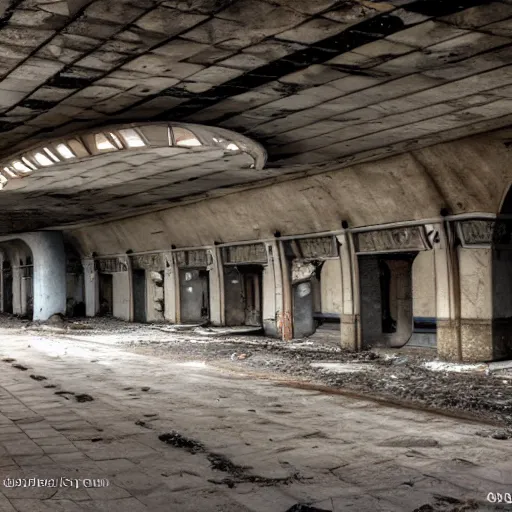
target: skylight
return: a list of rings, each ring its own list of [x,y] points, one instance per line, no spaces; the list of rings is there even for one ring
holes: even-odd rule
[[[32,172],[32,169],[31,169],[26,165],[20,161],[18,160],[19,161],[14,161],[12,162],[12,166],[15,170],[20,172],[24,174],[28,174]]]
[[[54,161],[53,163],[44,153],[39,152],[34,155],[34,157],[38,164],[39,164],[44,167],[53,165]]]
[[[135,129],[124,129],[118,131],[126,143],[130,148],[147,146]]]
[[[98,150],[115,150],[117,149],[103,133],[99,133],[95,135],[95,140],[96,146]]]
[[[68,159],[75,158],[74,154],[69,147],[65,144],[61,143],[56,146],[57,151],[63,158]]]

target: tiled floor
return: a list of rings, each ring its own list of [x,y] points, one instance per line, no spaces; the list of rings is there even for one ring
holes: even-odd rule
[[[0,329],[0,357],[16,361],[0,361],[0,512],[151,511],[284,512],[298,503],[307,503],[328,511],[409,511],[429,503],[436,510],[450,510],[450,500],[478,500],[481,510],[495,510],[485,502],[488,492],[512,492],[512,441],[487,440],[474,434],[486,427],[430,414],[282,386],[216,370],[201,363],[179,363],[126,352],[110,337],[103,341],[96,336],[76,338],[63,334],[33,334],[14,329]],[[205,448],[195,455],[162,442],[157,436],[172,430],[200,442]],[[222,454],[235,464],[249,468],[232,473],[212,468],[210,453]],[[48,486],[53,482],[27,487],[9,487],[7,478],[56,479],[57,487]],[[109,479],[109,487],[91,487],[88,479]],[[75,398],[80,394],[88,394],[94,400],[80,402]],[[76,488],[63,479],[80,479]],[[46,377],[36,381],[31,376]],[[15,368],[16,363],[28,369]],[[54,394],[64,391],[74,394]]]

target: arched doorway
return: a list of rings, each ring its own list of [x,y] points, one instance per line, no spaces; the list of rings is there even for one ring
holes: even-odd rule
[[[493,359],[503,359],[512,357],[512,185],[508,191],[494,225],[492,240],[492,326]]]

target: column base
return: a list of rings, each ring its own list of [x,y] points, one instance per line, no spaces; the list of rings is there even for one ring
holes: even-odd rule
[[[351,315],[341,315],[341,348],[351,351],[358,351],[358,336],[359,326],[358,328],[359,320],[357,316]]]
[[[452,320],[447,320],[437,319],[437,349],[438,357],[443,360],[456,362],[460,360],[458,345],[459,341],[459,333],[460,325],[458,321]]]

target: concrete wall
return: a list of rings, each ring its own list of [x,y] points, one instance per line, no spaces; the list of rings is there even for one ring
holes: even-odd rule
[[[413,302],[413,313],[414,317],[436,317],[436,289],[434,263],[434,255],[433,251],[424,251],[417,254],[412,266],[412,280]]]
[[[112,313],[114,317],[124,320],[130,320],[130,296],[131,292],[129,274],[128,272],[117,272],[112,274],[113,278],[113,311]]]
[[[341,314],[342,292],[341,265],[338,259],[325,260],[322,267],[320,280],[321,308],[321,313]]]

